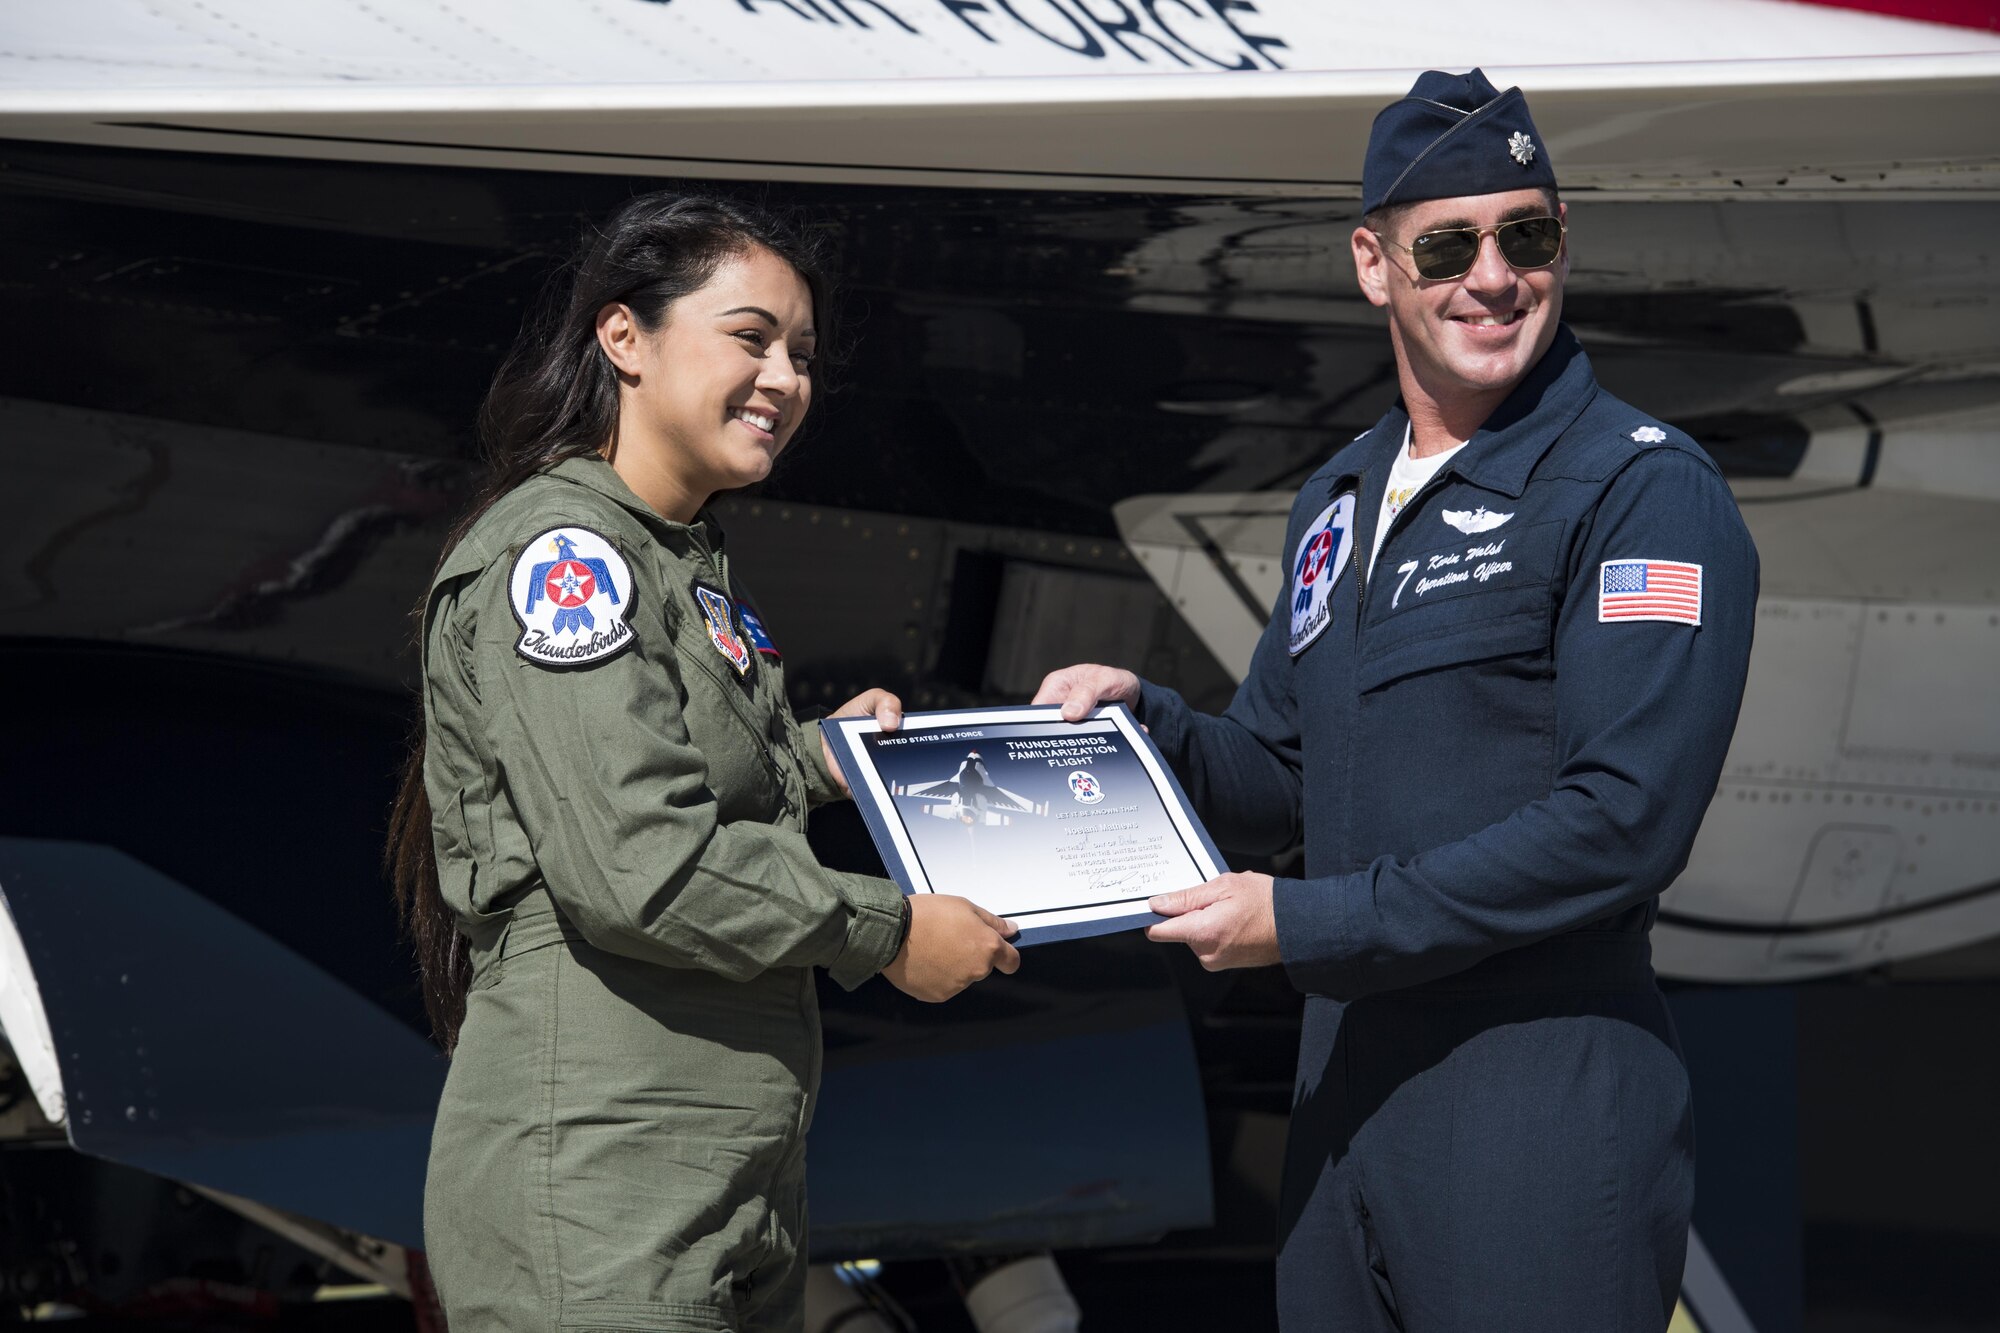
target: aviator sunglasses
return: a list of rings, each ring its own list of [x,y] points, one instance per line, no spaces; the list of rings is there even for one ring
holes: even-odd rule
[[[1547,267],[1560,256],[1565,232],[1564,224],[1553,216],[1541,216],[1514,220],[1492,226],[1457,228],[1430,231],[1417,235],[1410,246],[1402,246],[1377,233],[1382,242],[1410,254],[1419,277],[1429,280],[1448,280],[1464,276],[1475,265],[1483,237],[1492,233],[1502,258],[1517,271]]]

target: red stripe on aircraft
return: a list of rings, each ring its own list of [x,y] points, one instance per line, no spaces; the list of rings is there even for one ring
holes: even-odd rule
[[[1988,31],[2000,31],[2000,0],[1800,0],[1818,7],[1847,9],[1930,23]]]

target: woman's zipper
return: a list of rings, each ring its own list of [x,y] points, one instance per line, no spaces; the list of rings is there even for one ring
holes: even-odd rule
[[[791,781],[773,753],[773,746],[782,742],[789,751],[789,740],[780,742],[778,733],[781,729],[780,710],[784,703],[774,682],[768,688],[766,731],[772,734],[757,737],[758,749],[775,783],[782,808],[781,814],[788,817],[801,812],[801,804],[793,798]],[[710,547],[700,527],[691,524],[688,528],[693,545],[714,571],[720,587],[734,613],[736,602],[728,576],[726,555]],[[795,753],[791,759],[803,785],[803,770]],[[738,718],[754,736],[755,728],[738,712]],[[757,662],[760,678],[769,671],[764,663]],[[755,648],[746,642],[745,646],[750,648],[755,661]]]

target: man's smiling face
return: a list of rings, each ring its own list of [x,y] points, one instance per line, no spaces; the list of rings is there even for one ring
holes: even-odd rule
[[[1427,396],[1443,407],[1491,396],[1495,405],[1531,370],[1550,346],[1559,322],[1569,259],[1566,245],[1555,263],[1540,269],[1516,270],[1500,254],[1495,236],[1483,236],[1473,267],[1461,277],[1431,281],[1418,276],[1407,248],[1416,237],[1426,232],[1458,228],[1485,228],[1516,219],[1549,215],[1548,196],[1538,188],[1501,193],[1422,201],[1397,210],[1381,238],[1365,227],[1355,231],[1353,245],[1361,288],[1370,301],[1389,310],[1391,338],[1406,371]]]

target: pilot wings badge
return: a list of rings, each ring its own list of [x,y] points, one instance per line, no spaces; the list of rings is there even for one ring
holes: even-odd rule
[[[628,622],[632,589],[629,567],[610,540],[586,527],[566,526],[548,530],[526,544],[517,557],[510,575],[510,605],[524,632],[516,650],[527,660],[545,666],[576,666],[607,658],[632,642],[635,636]]]
[[[1507,522],[1513,517],[1513,513],[1493,513],[1482,506],[1472,511],[1443,510],[1441,515],[1446,523],[1467,535],[1482,533],[1498,527]]]

